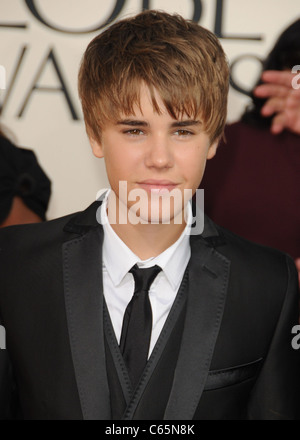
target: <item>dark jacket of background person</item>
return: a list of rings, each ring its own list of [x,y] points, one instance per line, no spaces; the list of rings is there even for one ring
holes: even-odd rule
[[[29,149],[18,147],[6,137],[0,129],[0,227],[9,226],[15,224],[40,222],[46,220],[46,213],[51,193],[51,182],[39,163],[34,152]]]
[[[271,134],[268,128],[262,128],[250,125],[244,122],[238,122],[225,127],[226,143],[222,142],[215,158],[208,163],[201,186],[205,191],[205,210],[217,223],[250,240],[269,246],[277,248],[289,254],[295,259],[300,256],[300,136],[287,131],[275,136]]]

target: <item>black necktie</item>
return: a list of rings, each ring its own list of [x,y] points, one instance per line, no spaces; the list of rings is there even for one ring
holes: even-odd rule
[[[134,275],[135,285],[134,294],[125,311],[123,321],[120,343],[120,349],[127,367],[134,389],[145,367],[147,361],[151,335],[152,327],[152,311],[148,293],[151,285],[157,275],[161,270],[160,266],[155,266],[148,268],[141,269],[136,265],[129,271]]]

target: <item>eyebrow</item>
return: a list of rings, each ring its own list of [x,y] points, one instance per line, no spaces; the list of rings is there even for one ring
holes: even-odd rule
[[[137,126],[146,126],[150,125],[145,121],[135,120],[128,119],[124,119],[126,120],[121,120],[116,122],[117,125]]]
[[[119,125],[133,126],[146,127],[150,125],[145,121],[128,119],[124,119],[124,120],[117,121],[116,124]],[[202,122],[198,120],[180,120],[182,121],[177,120],[179,121],[174,121],[171,125],[172,128],[179,127],[185,127],[189,126],[202,125]]]
[[[173,127],[184,127],[189,126],[202,125],[202,122],[198,120],[183,120],[179,121],[176,121],[170,125]]]

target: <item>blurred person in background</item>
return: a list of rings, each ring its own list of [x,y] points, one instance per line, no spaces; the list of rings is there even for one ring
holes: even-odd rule
[[[32,150],[18,147],[5,134],[4,129],[0,127],[0,227],[4,227],[17,224],[34,223],[41,222],[46,220],[46,214],[51,193],[51,182],[39,164],[35,154]]]
[[[218,148],[217,154],[207,165],[201,186],[205,191],[205,211],[215,222],[252,241],[282,250],[293,257],[299,272],[299,284],[300,280],[300,92],[298,82],[297,68],[293,74],[292,69],[300,64],[300,19],[298,19],[281,34],[263,64],[261,78],[252,91],[252,103],[245,111],[240,120],[226,126],[225,135]]]

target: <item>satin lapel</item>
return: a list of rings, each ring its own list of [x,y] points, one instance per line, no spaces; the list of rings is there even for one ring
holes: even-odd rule
[[[191,248],[192,252],[189,264],[189,290],[187,300],[187,308],[183,336],[171,392],[164,418],[166,420],[191,420],[194,414],[204,388],[221,322],[224,307],[229,275],[230,261],[197,236],[191,236]]]
[[[101,253],[103,237],[102,228],[92,228],[84,235],[64,243],[63,248],[64,282],[66,311],[71,348],[79,395],[84,419],[110,419],[110,407],[109,392],[106,371],[103,320],[102,260]]]

